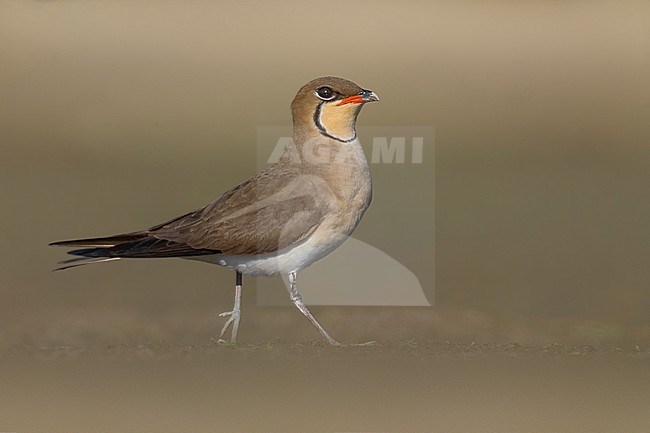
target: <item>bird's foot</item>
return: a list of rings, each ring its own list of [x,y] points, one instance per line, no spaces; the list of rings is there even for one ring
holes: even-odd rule
[[[240,310],[234,310],[219,314],[219,317],[228,317],[228,319],[224,325],[221,331],[218,342],[224,342],[223,337],[227,330],[232,325],[231,337],[229,343],[232,344],[236,344],[236,339],[241,316]]]

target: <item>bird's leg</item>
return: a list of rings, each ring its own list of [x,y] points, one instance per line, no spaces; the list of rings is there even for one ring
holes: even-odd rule
[[[291,272],[289,275],[289,279],[290,285],[289,290],[290,298],[293,303],[310,322],[314,325],[324,338],[328,341],[330,345],[337,346],[341,346],[341,343],[332,338],[317,320],[313,316],[304,303],[301,294],[299,293],[296,281],[296,272]]]
[[[238,271],[236,271],[236,276],[235,299],[233,309],[232,311],[221,313],[218,317],[224,317],[229,316],[220,333],[220,341],[230,325],[232,324],[232,328],[230,342],[231,344],[235,344],[241,316],[241,303],[242,281],[242,274]]]

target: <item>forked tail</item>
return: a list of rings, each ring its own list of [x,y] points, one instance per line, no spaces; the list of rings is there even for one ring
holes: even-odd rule
[[[192,248],[186,244],[155,237],[149,232],[145,231],[106,237],[71,240],[54,242],[48,245],[54,246],[73,247],[86,247],[69,251],[68,254],[76,256],[82,256],[58,262],[59,265],[64,265],[54,270],[62,270],[89,264],[118,260],[122,258],[157,258],[184,257],[215,254],[222,253],[218,250]]]

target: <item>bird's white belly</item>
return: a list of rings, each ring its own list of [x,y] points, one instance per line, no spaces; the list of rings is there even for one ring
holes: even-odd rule
[[[329,235],[326,240],[319,236],[318,231],[307,239],[300,243],[274,253],[258,255],[228,255],[220,254],[192,257],[188,259],[203,261],[234,269],[246,275],[257,276],[287,275],[292,272],[296,272],[307,267],[332,252],[346,240],[348,236],[342,233],[336,236]]]

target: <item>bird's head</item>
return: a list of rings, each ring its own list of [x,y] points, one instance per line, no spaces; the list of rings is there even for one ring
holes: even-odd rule
[[[313,80],[303,86],[298,92],[291,105],[294,125],[294,135],[305,136],[312,134],[321,134],[327,137],[343,142],[349,142],[356,139],[355,125],[357,116],[362,106],[368,102],[379,101],[378,96],[372,90],[367,90],[348,80],[336,77],[321,77]]]

